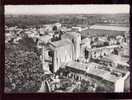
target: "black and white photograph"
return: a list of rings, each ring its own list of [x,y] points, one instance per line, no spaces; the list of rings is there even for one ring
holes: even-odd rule
[[[130,23],[129,19],[130,15],[130,6],[127,4],[114,4],[104,5],[75,4],[59,5],[5,5],[5,10],[4,14],[5,18],[5,59],[4,92],[7,93],[126,93],[130,92],[130,45]]]

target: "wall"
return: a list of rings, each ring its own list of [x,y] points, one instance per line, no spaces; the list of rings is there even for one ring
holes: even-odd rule
[[[72,40],[72,42],[74,46],[74,60],[77,60],[80,56],[80,47],[81,39],[81,35],[78,33],[72,32],[68,32],[70,33],[66,33],[60,37],[62,38],[60,39],[69,39],[71,42]]]
[[[130,72],[127,72],[125,76],[124,77],[119,79],[119,80],[116,81],[115,86],[115,92],[124,92],[124,87],[125,83],[124,85],[126,79],[130,76]]]
[[[124,92],[124,79],[120,78],[122,79],[117,80],[115,84],[115,91],[113,92]]]
[[[44,60],[49,60],[48,51],[50,50],[45,50],[43,45],[42,51],[41,60],[42,60],[42,64],[44,72],[48,72],[49,73],[50,72],[49,67],[49,63]]]
[[[61,67],[68,62],[73,60],[73,53],[74,53],[73,49],[73,45],[71,44],[66,45],[61,47],[56,48],[54,51],[54,61],[53,59],[54,72],[55,72]]]

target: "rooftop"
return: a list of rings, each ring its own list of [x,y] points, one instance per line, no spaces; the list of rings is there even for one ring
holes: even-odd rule
[[[130,65],[123,61],[126,60],[125,58],[117,55],[111,54],[111,55],[103,57],[103,58],[100,59],[106,61],[111,61],[115,63],[117,63],[124,66],[125,67],[126,66],[130,67],[128,66]],[[128,71],[126,70],[122,70],[115,67],[114,66],[114,70],[118,71],[119,72],[126,73]]]
[[[113,60],[113,61],[121,64],[125,64],[129,59],[129,58],[122,57],[117,55],[111,54],[111,55],[103,57],[104,59],[108,59]]]
[[[52,37],[48,35],[43,35],[45,36],[39,36],[39,39],[42,41],[47,41],[51,39]]]
[[[85,71],[86,71],[86,67],[87,65],[83,63],[77,62],[70,62],[65,66],[70,67],[78,70]]]
[[[106,49],[113,48],[117,48],[121,46],[119,45],[113,45],[111,46],[107,46],[96,48],[91,49],[91,51],[95,51],[104,49],[108,48]]]
[[[102,66],[102,65],[92,62],[91,62],[87,64],[76,62],[71,62],[67,64],[67,67],[73,68],[79,70],[86,72],[88,73],[86,74],[90,74],[101,78],[110,82],[114,82],[113,83],[117,81],[117,80],[121,78],[121,77],[114,75],[111,74],[111,72],[97,67],[101,66]]]
[[[93,75],[101,78],[110,82],[114,82],[113,83],[117,81],[117,80],[121,78],[121,77],[116,76],[111,74],[111,72],[103,69],[96,68],[93,66],[92,68],[91,66],[87,72],[88,74],[92,74]]]
[[[100,59],[103,60],[108,60],[113,61],[117,61],[121,59],[121,57],[117,55],[111,54],[111,55],[103,57],[103,58]]]

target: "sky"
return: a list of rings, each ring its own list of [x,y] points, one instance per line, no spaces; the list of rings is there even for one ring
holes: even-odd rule
[[[6,5],[5,8],[5,14],[110,14],[125,13],[129,13],[130,6],[126,4],[121,5],[117,4],[119,5],[115,5],[111,4],[113,5]]]

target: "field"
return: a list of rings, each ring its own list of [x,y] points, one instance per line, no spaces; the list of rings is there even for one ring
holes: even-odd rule
[[[114,15],[110,14],[87,14],[89,15],[85,14],[78,14],[80,15],[76,14],[70,15],[71,14],[67,15],[69,14],[65,15],[5,15],[5,24],[9,26],[13,26],[26,27],[32,26],[33,28],[33,26],[38,27],[44,24],[52,24],[58,22],[63,24],[64,25],[72,26],[73,24],[74,26],[79,25],[86,26],[96,24],[111,24],[118,25],[129,26],[129,15],[127,14],[119,14],[115,15],[114,13]]]

